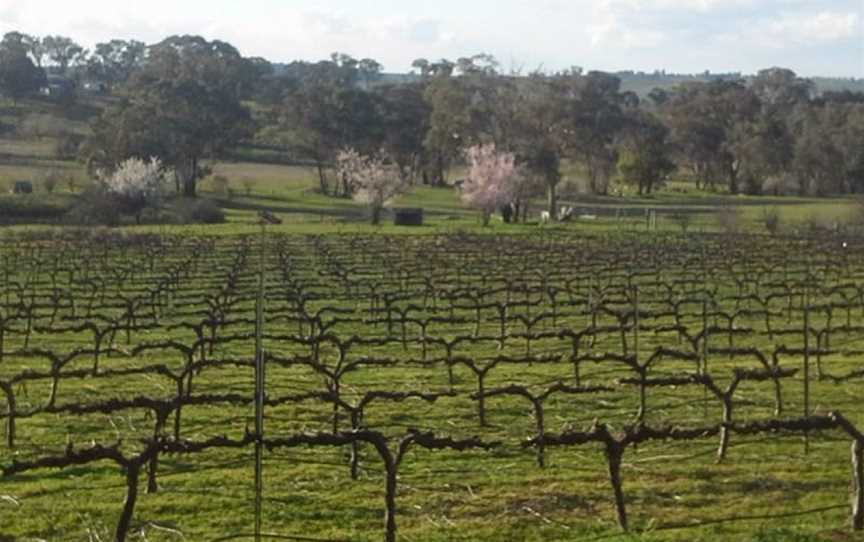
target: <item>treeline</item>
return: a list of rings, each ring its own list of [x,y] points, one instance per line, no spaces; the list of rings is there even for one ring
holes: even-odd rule
[[[494,143],[499,150],[514,153],[529,182],[525,192],[545,190],[553,211],[565,168],[578,170],[587,190],[606,195],[615,181],[631,185],[644,195],[671,178],[692,181],[698,188],[736,193],[821,195],[864,192],[864,93],[839,91],[817,94],[813,82],[783,68],[769,68],[747,79],[724,77],[651,91],[645,99],[623,89],[618,76],[575,69],[557,73],[503,74],[494,58],[483,54],[451,61],[415,60],[416,77],[396,82],[382,76],[380,63],[336,53],[328,60],[274,66],[261,58],[245,58],[229,43],[178,35],[149,46],[133,41],[113,40],[88,51],[66,37],[37,38],[14,32],[0,41],[0,93],[14,100],[45,89],[47,72],[61,75],[76,88],[96,88],[115,96],[78,152],[92,167],[109,168],[130,156],[156,156],[177,171],[177,191],[194,196],[196,181],[206,173],[200,160],[221,156],[244,142],[280,148],[292,159],[316,165],[323,194],[348,195],[331,167],[341,148],[386,157],[407,181],[446,185],[452,168],[464,162],[464,149],[479,143]]]
[[[56,90],[62,103],[73,101],[83,90],[112,95],[106,108],[92,123],[90,136],[78,145],[75,155],[87,164],[89,172],[111,171],[130,157],[157,158],[174,173],[178,193],[194,197],[197,183],[208,172],[201,164],[202,159],[220,157],[243,141],[252,139],[256,130],[247,105],[257,91],[262,77],[272,70],[264,59],[246,59],[230,44],[194,36],[173,36],[148,47],[139,42],[115,40],[97,45],[93,53],[85,50],[70,39],[55,37],[41,39],[16,32],[5,34],[0,46],[0,92],[14,101],[38,93],[53,96]],[[61,53],[50,49],[45,53],[45,43],[64,43]]]
[[[570,164],[578,167],[587,190],[606,195],[615,181],[633,185],[640,194],[650,193],[670,177],[691,181],[700,189],[727,190],[731,193],[823,195],[864,191],[864,93],[828,92],[817,96],[812,82],[782,67],[763,70],[748,81],[723,78],[652,91],[645,99],[622,89],[620,79],[612,74],[574,70],[552,74],[509,75],[500,73],[494,58],[482,55],[453,62],[415,61],[421,79],[405,84],[351,85],[358,74],[339,59],[312,64],[295,63],[293,73],[265,79],[258,99],[274,116],[272,123],[257,135],[264,141],[287,143],[320,166],[322,190],[339,191],[338,186],[327,187],[326,167],[338,149],[349,146],[369,155],[382,150],[409,179],[436,185],[447,181],[450,168],[462,162],[465,148],[490,141],[500,150],[514,153],[523,168],[549,196],[550,208],[555,208],[556,190]]]

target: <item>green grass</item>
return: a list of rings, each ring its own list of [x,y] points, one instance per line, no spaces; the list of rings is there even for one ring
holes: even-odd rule
[[[734,438],[729,463],[717,466],[713,461],[714,441],[649,443],[625,455],[624,482],[632,522],[639,535],[623,536],[616,527],[602,451],[594,446],[549,451],[549,468],[537,469],[532,452],[518,446],[534,430],[525,402],[510,398],[489,400],[491,428],[477,425],[474,403],[463,396],[473,391],[474,376],[463,367],[456,368],[456,386],[464,395],[434,404],[382,405],[369,410],[368,423],[398,432],[413,424],[446,433],[507,442],[502,451],[457,453],[416,450],[408,454],[400,478],[399,511],[400,536],[407,541],[587,540],[800,542],[863,540],[848,532],[849,444],[837,435],[814,435],[811,453],[805,457],[800,437]],[[776,208],[784,231],[856,220],[861,208],[852,198],[754,197],[680,191],[676,184],[649,197],[588,197],[563,187],[562,201],[598,218],[546,226],[493,224],[482,229],[477,214],[463,207],[454,189],[416,186],[392,205],[425,208],[426,227],[369,226],[366,209],[351,201],[317,194],[316,172],[308,167],[227,161],[213,165],[214,174],[228,177],[233,194],[216,193],[211,179],[201,182],[201,196],[216,199],[227,212],[229,223],[211,226],[129,225],[121,231],[218,238],[225,245],[259,233],[258,211],[270,210],[285,222],[267,229],[273,234],[295,235],[298,260],[309,258],[312,235],[330,245],[357,234],[369,237],[382,251],[398,242],[419,254],[435,233],[465,233],[535,235],[538,243],[562,236],[609,234],[608,243],[666,239],[644,231],[644,210],[657,209],[661,235],[680,231],[671,214],[692,213],[690,232],[719,232],[714,210],[727,204],[738,208],[743,231],[763,233],[762,214]],[[295,449],[266,455],[265,528],[283,533],[332,539],[373,540],[380,539],[382,494],[381,464],[369,450],[364,451],[364,474],[358,482],[348,481],[344,449]],[[188,540],[210,540],[229,532],[248,532],[251,527],[251,450],[163,459],[160,494],[141,495],[135,521],[145,527],[147,541],[178,540],[167,528],[179,528]],[[114,465],[104,464],[57,471],[42,471],[0,481],[0,540],[108,540],[123,497],[122,475]],[[48,170],[57,169],[87,183],[82,164],[54,160],[52,140],[0,139],[0,189],[11,180],[36,180],[38,193],[29,197],[0,194],[0,220],[11,217],[21,225],[1,230],[5,238],[27,230],[52,230],[38,222],[73,205],[75,197],[62,182],[51,196],[38,184]],[[44,416],[20,421],[21,444],[15,452],[0,447],[0,464],[66,448],[67,439],[82,447],[92,440],[109,443],[121,438],[128,447],[146,436],[152,423],[140,411],[120,415]],[[621,425],[633,417],[635,395],[621,392],[604,396],[552,400],[547,415],[550,430],[587,426],[596,417]],[[93,400],[111,396],[165,395],[170,387],[161,379],[64,380],[60,397]],[[716,406],[704,413],[700,389],[652,390],[651,421],[701,423],[718,417]],[[193,438],[217,434],[240,435],[250,425],[250,410],[237,407],[197,407],[184,410],[184,433]],[[347,380],[349,393],[402,385],[436,390],[447,387],[444,372],[413,367],[357,373]],[[327,426],[329,406],[305,404],[275,408],[268,413],[268,426],[275,434],[318,429]],[[839,408],[861,425],[860,383],[835,384],[824,380],[813,385],[816,411]],[[218,292],[230,257],[206,255],[205,262],[184,285],[192,307]],[[250,393],[251,375],[240,369],[208,372],[196,381],[197,391]],[[514,382],[542,383],[561,376],[555,369],[540,364],[492,371],[487,388]],[[770,392],[763,385],[741,387],[741,420],[771,417]],[[320,386],[321,379],[297,368],[272,370],[281,392],[297,386],[308,390]],[[68,350],[87,343],[85,334],[35,334],[35,345]],[[0,378],[36,366],[46,371],[46,362],[9,355],[0,365]],[[135,359],[113,358],[105,361],[114,367],[161,360],[177,365],[176,356],[151,355]],[[627,374],[588,365],[584,377],[602,383]],[[785,386],[790,413],[801,411],[800,379]],[[333,295],[332,286],[307,269],[299,274],[318,292]],[[135,337],[136,341],[191,337],[186,331],[160,331]],[[346,324],[333,328],[341,336],[381,332],[364,325]],[[44,385],[18,391],[31,407],[45,398]],[[838,370],[856,367],[857,360],[838,356],[824,361]],[[116,266],[141,265],[135,253],[110,256]],[[217,355],[249,356],[248,343],[217,350]],[[721,373],[746,362],[717,358],[711,366]],[[643,338],[643,350],[675,341],[671,336]],[[378,353],[408,357],[417,356],[416,345],[407,353],[391,345]],[[0,109],[0,121],[21,118],[20,112]],[[470,353],[484,358],[500,353],[486,346]],[[450,261],[445,273],[461,273],[463,262]],[[53,106],[36,104],[29,113],[50,113]],[[70,112],[82,130],[86,110]],[[464,333],[461,326],[442,327],[440,334]],[[238,311],[246,317],[253,312],[248,298]],[[597,347],[614,349],[617,338],[609,337]],[[544,205],[539,197],[533,204],[534,221]],[[527,269],[540,268],[543,261],[520,262]],[[577,329],[588,324],[577,317],[567,324]],[[242,277],[247,289],[254,273],[248,268]],[[291,351],[289,345],[269,344],[270,350]],[[692,270],[664,269],[667,277]],[[48,267],[36,272],[48,284]],[[592,280],[610,280],[600,270]],[[20,347],[20,337],[12,336],[12,347]],[[46,251],[49,262],[60,253]],[[130,293],[117,284],[117,295]],[[775,243],[764,241],[768,254]]]
[[[399,435],[409,426],[505,442],[498,452],[409,452],[400,474],[399,503],[400,537],[415,541],[580,540],[698,541],[861,540],[848,533],[849,443],[836,433],[813,435],[811,453],[805,456],[800,436],[733,437],[729,462],[718,466],[713,460],[714,438],[687,443],[653,442],[625,455],[624,480],[631,521],[640,534],[627,537],[617,531],[602,451],[596,445],[549,450],[549,468],[536,468],[532,450],[519,447],[534,427],[524,399],[489,399],[490,428],[477,424],[475,403],[467,397],[476,385],[473,375],[461,365],[455,370],[458,396],[430,405],[416,401],[374,404],[365,417],[369,426]],[[265,530],[282,534],[356,540],[380,540],[382,495],[381,464],[370,449],[364,450],[363,475],[358,482],[349,481],[344,450],[319,448],[272,452],[266,455]],[[160,472],[161,493],[140,496],[135,522],[181,530],[187,540],[206,540],[251,529],[251,449],[164,458]],[[40,471],[1,481],[0,494],[14,498],[0,501],[0,533],[17,539],[78,540],[94,535],[107,540],[123,498],[122,475],[108,463],[55,471]],[[63,416],[46,415],[20,421],[18,450],[0,449],[0,464],[63,450],[69,440],[79,447],[122,439],[127,450],[147,436],[152,424],[140,410],[111,415]],[[552,398],[547,409],[548,429],[583,428],[597,417],[618,427],[632,419],[637,397],[625,389],[596,396]],[[204,306],[203,299],[222,288],[236,238],[222,238],[183,285],[162,324],[189,320],[178,312]],[[347,236],[326,236],[323,240],[346,265],[368,260],[374,269],[408,263],[432,250],[435,238],[396,239],[376,235],[366,240],[374,250],[350,252]],[[406,365],[395,368],[359,371],[346,378],[345,391],[350,397],[371,389],[447,389],[444,368]],[[109,397],[170,396],[170,385],[159,377],[118,377],[107,379],[67,379],[61,383],[60,400],[101,400]],[[649,422],[697,425],[718,419],[716,404],[703,411],[701,389],[683,387],[649,391]],[[238,437],[250,425],[250,408],[209,406],[183,409],[183,432],[193,440],[223,434]],[[289,253],[296,263],[293,275],[326,298],[312,301],[312,310],[330,303],[351,308],[333,277],[320,276],[311,238],[291,237]],[[267,426],[272,435],[324,429],[329,423],[330,407],[313,402],[268,409]],[[138,291],[187,255],[182,247],[174,250],[150,273],[136,250],[111,252],[104,276],[130,265],[140,270],[135,284],[111,283],[111,293],[126,296]],[[827,380],[813,383],[814,410],[821,413],[837,408],[861,425],[860,381],[837,385]],[[544,385],[570,371],[566,364],[505,365],[489,374],[488,388],[516,382]],[[251,372],[232,367],[205,371],[196,378],[195,393],[251,392]],[[321,379],[303,367],[270,367],[271,394],[321,388]],[[770,387],[750,383],[739,390],[737,418],[743,420],[771,417]],[[65,351],[88,344],[86,333],[34,334],[33,344]],[[104,358],[105,367],[130,367],[160,361],[177,368],[181,361],[175,353],[154,353],[133,358]],[[48,370],[47,361],[9,354],[0,365],[0,380],[25,369]],[[585,382],[608,383],[629,373],[614,366],[587,364],[582,368]],[[521,353],[523,342],[514,339],[500,352],[486,344],[460,352],[481,357]],[[332,328],[340,336],[383,334],[383,328],[351,321]],[[134,333],[133,343],[171,337],[186,342],[193,336],[186,329]],[[795,378],[783,384],[789,415],[801,411],[801,380]],[[39,405],[48,390],[44,382],[16,390],[24,405]],[[755,365],[750,359],[711,358],[711,371],[722,376],[734,367]],[[397,345],[369,349],[369,353],[409,359],[420,355],[414,343],[406,353]],[[642,237],[624,233],[618,238],[596,238],[593,250],[621,247]],[[253,291],[257,253],[253,252],[239,281],[243,293]],[[644,353],[661,344],[676,346],[673,334],[645,335],[640,345]],[[837,374],[860,365],[856,359],[833,355],[823,362]],[[249,356],[250,341],[218,347],[215,356]],[[467,265],[455,256],[437,268],[452,277]],[[541,341],[533,346],[540,351],[567,352],[569,347],[556,341]],[[64,252],[63,263],[90,259],[90,248]],[[466,332],[465,325],[441,324],[434,333],[447,336]],[[268,279],[275,289],[282,278],[270,251]],[[274,340],[265,344],[269,351],[290,354],[297,347]],[[153,528],[146,531],[148,540],[178,540],[170,532]],[[617,351],[618,336],[606,335],[595,349]],[[570,316],[559,325],[577,329],[589,324],[583,316]],[[713,279],[723,292],[731,292],[731,277],[719,272]],[[246,297],[233,313],[249,317],[254,304]],[[774,343],[755,336],[737,343],[765,348]],[[659,371],[691,371],[690,365],[669,361]],[[295,332],[293,325],[274,323],[267,329],[274,334]],[[68,288],[83,304],[85,289],[78,282]],[[38,273],[46,292],[51,290],[47,265]],[[683,276],[688,269],[660,268],[665,277]],[[41,253],[48,259],[62,246],[45,244]],[[5,351],[20,348],[22,338],[13,334]],[[783,366],[799,366],[799,357],[783,357]],[[269,306],[274,310],[285,303],[274,293]],[[624,275],[596,277],[617,284]],[[483,334],[494,334],[495,323],[484,324]],[[861,339],[851,336],[846,348],[856,348]],[[814,314],[812,326],[824,326],[824,318]],[[770,243],[763,243],[765,255],[777,254]],[[337,353],[327,347],[322,354],[332,361]],[[739,325],[759,325],[759,320],[745,318]],[[854,260],[854,277],[860,277],[859,259]],[[80,359],[74,366],[89,367],[90,359]],[[800,338],[779,339],[794,347]],[[187,236],[210,230],[184,229]],[[376,275],[357,275],[366,282]]]
[[[644,226],[644,215],[646,208],[658,211],[658,229],[676,232],[680,227],[672,216],[683,213],[691,215],[690,231],[718,231],[718,225],[714,213],[719,206],[732,206],[739,210],[741,227],[746,231],[763,232],[762,217],[768,211],[777,210],[782,228],[788,231],[806,229],[812,225],[828,227],[859,219],[861,205],[851,198],[817,198],[736,196],[696,191],[686,184],[673,182],[655,194],[643,198],[629,192],[626,197],[584,195],[575,190],[575,180],[582,176],[580,169],[572,164],[565,164],[565,181],[561,187],[561,204],[575,206],[580,214],[597,216],[597,220],[579,220],[568,228],[591,231],[636,230]],[[361,206],[346,199],[325,197],[317,192],[317,173],[314,168],[267,163],[221,162],[213,164],[213,175],[229,179],[230,193],[215,193],[212,178],[200,182],[202,196],[219,199],[230,221],[227,225],[211,227],[214,234],[252,232],[259,211],[267,210],[279,216],[287,225],[279,230],[299,233],[353,230],[365,231],[368,212]],[[7,209],[14,207],[17,200],[5,193],[12,182],[23,180],[34,182],[37,192],[44,194],[44,178],[51,173],[60,180],[54,192],[72,197],[71,187],[79,194],[89,181],[83,165],[73,161],[59,161],[54,156],[54,138],[7,137],[0,139],[0,205]],[[480,223],[478,215],[462,206],[454,189],[414,186],[392,206],[424,207],[428,226],[437,230],[477,229]],[[0,120],[13,121],[35,115],[48,115],[64,119],[79,132],[78,125],[95,106],[86,103],[69,111],[46,102],[32,102],[16,108],[0,108]],[[535,221],[546,204],[539,196],[531,205],[531,220]],[[506,232],[524,230],[525,226],[509,226],[493,221],[492,230]],[[452,172],[451,178],[463,178],[465,172],[457,169]],[[380,231],[397,231],[401,229],[385,225]],[[26,224],[26,213],[20,213],[19,222]],[[67,196],[64,200],[70,206],[75,199]],[[74,179],[73,187],[66,181]]]

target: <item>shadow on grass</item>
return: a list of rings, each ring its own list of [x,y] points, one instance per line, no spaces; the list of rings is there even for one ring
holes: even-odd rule
[[[54,169],[70,169],[74,167],[74,163],[63,163],[55,158],[43,155],[31,154],[17,154],[0,152],[0,165],[8,166],[29,167],[38,167]]]
[[[577,197],[565,197],[566,201],[573,200],[573,206],[593,205],[612,208],[619,207],[623,208],[630,207],[673,207],[685,209],[703,209],[707,207],[733,206],[737,207],[806,205],[821,202],[828,202],[833,198],[801,198],[794,196],[757,196],[741,197],[729,195],[685,196],[667,195],[663,194],[656,197],[623,197],[588,195],[581,195]]]
[[[342,199],[334,199],[334,207],[324,207],[313,205],[305,206],[295,204],[291,205],[287,199],[276,196],[252,195],[243,196],[241,200],[222,198],[214,198],[215,202],[225,210],[260,212],[265,211],[273,213],[279,213],[303,215],[314,215],[336,219],[348,222],[367,221],[369,212],[366,208],[344,205],[350,200]],[[428,217],[435,217],[439,218],[459,214],[461,210],[424,209],[424,214]],[[385,213],[385,218],[392,218],[392,211],[388,209]]]
[[[347,221],[365,220],[365,209],[360,208],[356,209],[344,208],[326,208],[283,205],[261,204],[252,202],[218,198],[213,200],[221,207],[227,210],[260,212],[265,211],[276,213],[311,215],[316,215],[340,219]],[[264,197],[265,201],[271,201],[274,199]],[[243,199],[253,199],[251,197]]]

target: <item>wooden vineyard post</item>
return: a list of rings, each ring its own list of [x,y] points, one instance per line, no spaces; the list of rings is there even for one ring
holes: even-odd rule
[[[864,434],[856,427],[838,412],[834,412],[829,415],[834,427],[838,427],[853,438],[851,449],[852,477],[852,500],[851,505],[852,517],[851,526],[854,532],[864,531]]]
[[[804,323],[803,322],[804,331],[804,344],[803,373],[804,383],[803,414],[805,419],[809,417],[810,413],[810,380],[809,345],[809,312],[810,308],[809,289],[805,284]],[[804,434],[804,452],[806,456],[809,452],[809,433],[805,427]]]
[[[707,293],[705,291],[702,306],[702,318],[703,330],[702,343],[699,372],[700,376],[704,377],[708,375],[708,342],[709,338],[708,321],[708,311],[707,313],[708,301]],[[708,413],[708,389],[707,385],[703,387],[703,414],[707,419]]]
[[[853,484],[852,521],[852,530],[859,531],[864,530],[864,442],[860,438],[856,438],[853,443],[852,448]]]
[[[261,246],[261,252],[259,264],[259,271],[256,306],[255,345],[255,393],[254,397],[255,413],[255,523],[255,542],[261,542],[262,518],[263,466],[264,411],[265,391],[265,364],[263,346],[264,309],[265,294],[264,263],[265,252],[264,241],[264,228],[262,225]]]
[[[592,329],[592,338],[590,344],[590,348],[594,346],[596,338],[596,333],[593,328],[595,327],[596,321],[595,310],[594,305],[595,301],[594,296],[594,275],[592,274],[589,281],[587,297],[587,308],[590,313],[590,324],[587,325]]]
[[[633,292],[634,308],[634,360],[637,367],[639,366],[639,291],[638,286],[634,286]],[[640,404],[638,418],[640,423],[644,422],[646,411],[646,373],[643,369],[640,373],[640,389],[639,396]]]

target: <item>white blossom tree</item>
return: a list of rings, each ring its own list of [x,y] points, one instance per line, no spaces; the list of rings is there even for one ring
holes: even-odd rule
[[[361,171],[367,167],[366,158],[353,148],[343,148],[338,151],[336,157],[336,166],[338,182],[342,184],[344,194],[353,196],[355,189],[354,183],[357,177],[357,172]]]
[[[494,144],[472,146],[465,151],[470,167],[467,178],[462,187],[462,201],[467,205],[481,211],[483,225],[486,226],[495,210],[502,206],[511,202],[514,191],[514,183],[516,176],[515,156],[511,153],[498,152]]]
[[[353,149],[348,148],[337,152],[337,173],[346,185],[350,187],[355,201],[365,204],[370,208],[372,224],[377,226],[380,222],[382,209],[396,197],[405,191],[406,185],[402,179],[396,167],[386,164],[383,158],[363,156]]]
[[[136,223],[140,223],[141,215],[146,208],[158,206],[161,200],[167,177],[169,173],[158,158],[152,158],[148,161],[133,157],[124,161],[111,173],[102,175],[103,188],[108,196],[115,200],[121,212],[135,216]]]

